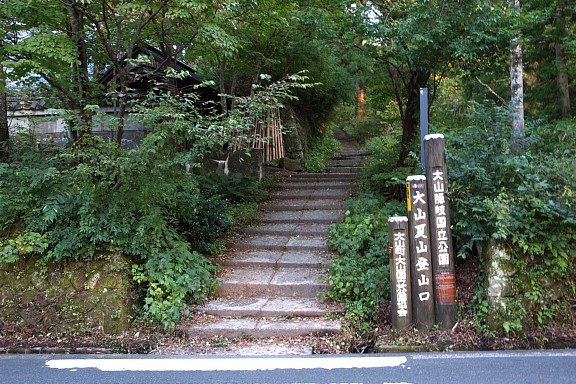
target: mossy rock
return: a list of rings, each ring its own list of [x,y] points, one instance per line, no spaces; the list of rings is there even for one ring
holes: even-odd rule
[[[129,329],[134,315],[132,309],[139,297],[132,286],[130,273],[131,263],[128,258],[118,255],[109,255],[100,260],[88,262],[73,262],[66,264],[39,264],[37,259],[31,259],[19,264],[0,265],[0,331],[5,332],[12,332],[24,331],[39,334],[70,332],[80,333],[93,329],[99,329],[107,334],[115,335]]]

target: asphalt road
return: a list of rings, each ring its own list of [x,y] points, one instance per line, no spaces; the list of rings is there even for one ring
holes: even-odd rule
[[[491,384],[504,383],[576,383],[576,350],[551,351],[498,352],[394,354],[376,355],[327,355],[287,357],[148,356],[140,355],[0,355],[0,384],[62,384],[81,383],[115,384],[222,383],[323,384],[452,383],[487,383]]]

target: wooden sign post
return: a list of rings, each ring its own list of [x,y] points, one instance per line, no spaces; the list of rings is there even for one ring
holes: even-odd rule
[[[436,320],[444,330],[455,326],[457,316],[455,270],[452,243],[449,202],[446,196],[448,181],[444,150],[444,136],[440,134],[426,136],[424,142],[426,161],[427,189],[430,197],[428,207],[431,236],[430,240],[435,288]]]
[[[435,314],[433,280],[430,239],[428,204],[428,196],[425,176],[417,175],[419,176],[409,176],[406,181],[407,191],[407,201],[409,220],[410,248],[411,275],[413,314],[413,320],[418,328],[423,329],[430,329],[435,323]]]
[[[388,219],[388,229],[390,248],[390,254],[391,294],[392,298],[391,303],[391,321],[393,329],[404,329],[412,325],[411,287],[410,278],[409,236],[408,229],[408,217],[392,217]]]

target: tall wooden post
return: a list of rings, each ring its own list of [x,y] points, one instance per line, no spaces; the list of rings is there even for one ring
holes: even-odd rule
[[[430,224],[432,260],[435,286],[436,320],[443,329],[452,328],[456,322],[457,313],[456,302],[456,289],[454,260],[452,243],[449,201],[446,196],[448,181],[444,150],[444,135],[426,135],[425,142],[427,186],[430,197],[428,207]]]
[[[391,217],[388,221],[388,230],[390,247],[390,251],[391,297],[392,295],[391,315],[392,327],[395,329],[404,329],[410,326],[412,322],[411,288],[410,277],[410,258],[408,252],[409,248],[408,217]]]
[[[409,220],[410,245],[411,279],[413,314],[413,320],[418,328],[423,329],[430,329],[435,323],[434,291],[431,255],[429,222],[427,185],[425,176],[418,175],[416,176],[409,176],[406,181],[407,189],[407,200]]]

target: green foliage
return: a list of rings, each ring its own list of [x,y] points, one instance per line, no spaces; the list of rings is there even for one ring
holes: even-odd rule
[[[528,135],[525,144],[525,154],[518,156],[513,155],[510,146],[510,134],[507,124],[507,111],[476,105],[473,124],[458,136],[451,136],[448,157],[452,183],[451,195],[455,216],[455,234],[462,251],[471,250],[473,241],[493,237],[507,240],[532,257],[549,252],[555,257],[567,259],[573,238],[569,229],[574,227],[574,198],[571,192],[576,187],[572,175],[576,166],[572,149],[559,147],[555,154],[541,151],[542,143],[536,134]],[[556,264],[564,268],[566,261],[556,260]],[[540,128],[530,128],[528,132],[537,132]],[[531,148],[539,149],[532,153]]]
[[[353,322],[368,322],[378,319],[379,307],[383,300],[389,299],[390,291],[390,282],[387,227],[388,217],[405,212],[405,207],[400,203],[393,201],[384,202],[371,195],[362,195],[347,202],[345,222],[331,225],[329,232],[329,246],[335,250],[337,254],[328,269],[328,277],[331,287],[328,296],[345,304],[347,311],[347,317]]]
[[[211,254],[218,250],[216,240],[223,236],[229,228],[231,223],[227,214],[229,203],[224,198],[219,195],[215,195],[210,197],[203,195],[197,196],[187,195],[181,205],[184,209],[176,213],[178,233],[185,237],[191,245],[193,249],[205,254]]]
[[[163,323],[167,327],[173,327],[185,310],[187,304],[202,301],[215,287],[213,277],[215,270],[205,255],[220,250],[218,240],[231,225],[229,210],[230,204],[249,203],[261,200],[264,195],[257,179],[239,176],[228,178],[218,176],[196,175],[184,169],[199,167],[205,154],[227,143],[240,126],[248,126],[254,116],[266,111],[271,102],[280,103],[282,98],[289,96],[292,88],[309,86],[301,83],[306,78],[296,74],[286,80],[255,88],[253,96],[236,100],[239,110],[226,116],[201,115],[195,105],[196,97],[192,94],[182,97],[172,95],[152,94],[133,109],[136,118],[147,126],[149,132],[138,148],[126,150],[87,134],[68,147],[36,147],[34,141],[24,141],[15,147],[8,162],[0,164],[0,260],[13,262],[30,254],[39,254],[43,264],[76,260],[91,261],[111,252],[132,256],[134,279],[145,292],[144,306],[145,314],[149,319]]]
[[[308,152],[303,163],[303,170],[306,172],[324,172],[326,169],[327,161],[333,157],[337,153],[341,150],[341,145],[339,141],[331,135],[331,131],[316,138]]]
[[[204,244],[222,233],[226,227],[225,222],[216,220],[225,217],[226,205],[211,199],[198,201],[218,206],[219,212],[215,213],[215,208],[201,212],[204,207],[188,204],[191,200],[196,201],[198,188],[191,174],[184,173],[178,166],[168,166],[161,159],[152,157],[146,145],[137,150],[121,151],[114,145],[91,139],[90,146],[78,146],[58,152],[41,153],[35,150],[23,151],[21,157],[13,158],[11,164],[2,164],[3,182],[0,186],[2,201],[2,242],[1,255],[8,262],[32,253],[45,254],[44,261],[92,260],[107,252],[119,252],[132,256],[135,264],[141,267],[135,279],[146,284],[145,310],[148,317],[161,322],[166,326],[172,326],[179,317],[187,303],[202,300],[213,287],[212,275],[214,269],[205,257],[194,251],[185,236],[191,234],[196,240],[195,245]],[[187,231],[176,231],[183,226]]]
[[[8,239],[4,241],[0,241],[0,248],[4,248],[0,252],[0,256],[4,262],[11,263],[18,261],[20,258],[30,254],[41,254],[47,249],[48,245],[46,241],[46,236],[35,232],[31,232],[18,235],[15,239]]]
[[[228,176],[215,172],[206,172],[200,174],[195,178],[198,180],[200,191],[206,196],[225,196],[230,203],[239,203],[256,202],[264,200],[267,195],[260,182],[257,177],[243,175],[238,173]]]
[[[396,131],[392,131],[384,135],[377,136],[367,140],[365,147],[371,154],[365,164],[362,176],[367,179],[370,190],[377,195],[385,196],[392,199],[405,200],[405,185],[407,176],[414,174],[416,166],[416,162],[413,156],[406,162],[409,166],[397,167],[396,161],[398,157],[398,150],[400,138],[400,132]]]
[[[574,271],[576,232],[576,201],[572,192],[576,187],[576,162],[571,144],[557,138],[566,136],[552,134],[550,143],[538,134],[555,130],[538,122],[527,129],[527,136],[523,143],[524,153],[516,156],[510,148],[509,114],[505,110],[484,105],[475,105],[469,128],[450,136],[448,154],[451,183],[450,195],[453,211],[453,234],[460,249],[459,256],[464,257],[471,254],[475,242],[493,238],[497,239],[509,248],[512,258],[510,262],[516,272],[513,277],[518,294],[523,295],[525,300],[516,303],[516,310],[509,309],[501,316],[509,331],[519,331],[519,326],[511,320],[522,311],[530,315],[523,317],[522,325],[527,328],[543,325],[554,316],[559,300],[573,300],[568,297],[551,299],[551,288],[542,282],[549,281],[571,282]],[[564,135],[571,136],[573,128],[566,129],[570,124],[563,122],[557,125],[563,127]]]

